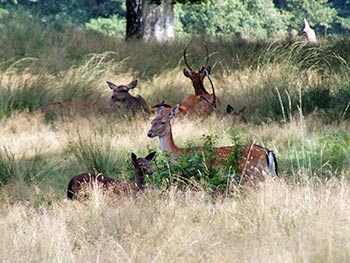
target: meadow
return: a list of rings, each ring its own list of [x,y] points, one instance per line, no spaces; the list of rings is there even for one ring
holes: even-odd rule
[[[44,114],[39,110],[48,103],[83,101],[106,108],[111,92],[105,81],[124,85],[137,78],[139,85],[130,93],[142,95],[151,106],[165,100],[169,103],[177,103],[193,91],[190,81],[183,76],[183,50],[190,39],[177,40],[171,43],[127,42],[72,28],[58,32],[24,16],[2,21],[0,39],[0,183],[0,262],[300,262],[348,262],[350,258],[350,224],[349,220],[350,192],[350,146],[349,123],[350,90],[349,73],[350,52],[348,39],[334,38],[321,40],[318,45],[309,45],[301,39],[294,41],[287,39],[253,42],[240,39],[193,39],[188,58],[194,69],[199,69],[205,61],[205,52],[201,40],[208,43],[213,84],[222,102],[215,115],[204,118],[175,119],[173,123],[174,140],[181,146],[188,144],[203,145],[203,135],[217,136],[216,145],[221,146],[232,144],[232,133],[245,143],[253,142],[272,149],[278,154],[280,178],[263,183],[257,190],[230,182],[225,195],[215,197],[198,181],[200,191],[194,192],[189,189],[178,191],[178,185],[155,184],[149,177],[146,193],[135,199],[124,197],[117,198],[94,191],[91,199],[83,203],[66,200],[66,187],[71,177],[82,172],[101,172],[110,177],[125,180],[132,178],[130,154],[145,155],[153,149],[157,150],[157,159],[153,167],[155,176],[163,174],[158,140],[147,137],[151,119],[138,115],[110,114],[72,109],[56,114]],[[245,106],[247,123],[238,123],[224,112],[228,103],[237,110]]]

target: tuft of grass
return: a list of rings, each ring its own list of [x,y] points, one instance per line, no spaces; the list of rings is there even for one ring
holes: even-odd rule
[[[96,172],[98,173],[102,173],[106,175],[112,174],[122,163],[121,153],[117,151],[117,149],[113,147],[112,143],[106,138],[97,133],[93,134],[86,138],[82,136],[78,133],[76,138],[72,141],[70,143],[66,151],[68,155],[73,157],[72,161],[76,166],[80,167],[83,171],[92,173]]]
[[[0,151],[0,185],[2,185],[6,184],[12,179],[16,177],[17,177],[18,172],[14,154],[10,152],[7,148],[5,148]]]

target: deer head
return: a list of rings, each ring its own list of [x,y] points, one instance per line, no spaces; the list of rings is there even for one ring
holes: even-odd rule
[[[136,171],[143,175],[147,174],[148,175],[152,174],[153,172],[152,167],[151,169],[150,163],[153,159],[155,156],[156,152],[152,152],[145,157],[144,158],[140,157],[139,158],[133,153],[131,154],[132,164],[134,166],[135,170]]]
[[[137,80],[135,80],[126,85],[119,85],[119,86],[109,81],[107,81],[107,85],[108,85],[111,90],[112,88],[113,93],[110,100],[110,106],[119,110],[126,112],[130,112],[134,113],[139,112],[141,111],[144,115],[148,115],[150,113],[150,109],[145,100],[139,95],[135,97],[130,94],[129,91],[137,86]]]
[[[226,112],[231,115],[232,115],[235,122],[241,122],[246,123],[247,121],[244,115],[244,112],[246,108],[245,106],[238,111],[239,112],[234,111],[234,109],[231,105],[227,105]]]
[[[184,61],[188,69],[187,71],[184,67],[183,72],[185,76],[191,79],[193,86],[195,90],[195,95],[200,95],[209,94],[206,90],[203,83],[204,78],[210,74],[211,72],[211,68],[210,64],[208,67],[209,58],[209,54],[208,49],[206,42],[202,44],[205,46],[206,52],[206,61],[204,66],[197,72],[192,69],[187,60],[187,49],[191,42],[189,42],[185,48],[183,53]]]
[[[106,81],[108,86],[113,92],[113,93],[110,100],[110,104],[113,108],[115,106],[118,108],[122,109],[126,108],[130,105],[134,98],[133,96],[129,94],[129,91],[137,86],[137,80],[135,80],[126,85],[117,85],[109,81]]]

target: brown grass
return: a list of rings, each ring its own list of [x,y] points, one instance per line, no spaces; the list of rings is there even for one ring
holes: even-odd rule
[[[168,197],[160,198],[157,191],[150,190],[144,196],[137,199],[121,198],[117,200],[93,191],[90,201],[83,203],[59,200],[49,207],[34,208],[31,204],[21,203],[2,203],[0,229],[2,236],[0,243],[0,261],[5,262],[128,262],[344,262],[350,260],[349,246],[350,226],[349,222],[350,188],[348,182],[341,180],[333,180],[323,183],[299,185],[291,185],[283,181],[270,181],[261,187],[260,191],[246,191],[233,198],[212,202],[206,194],[195,194],[187,193],[178,195],[175,190],[169,192]]]

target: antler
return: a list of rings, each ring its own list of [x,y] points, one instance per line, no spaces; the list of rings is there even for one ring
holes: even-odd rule
[[[193,70],[189,65],[187,61],[187,57],[186,52],[188,47],[192,41],[192,39],[186,46],[183,53],[184,59],[184,61],[186,65],[190,71],[194,71]]]
[[[205,47],[206,51],[206,62],[204,68],[206,68],[208,64],[209,60],[209,54],[208,47],[206,42],[202,42]]]
[[[212,104],[215,109],[216,109],[217,105],[216,104],[216,96],[214,86],[212,81],[208,73],[207,76],[209,80],[212,87],[213,95],[213,100]]]
[[[217,108],[216,102],[216,98],[215,91],[212,81],[209,75],[207,75],[208,78],[211,84],[213,93],[213,102],[210,102],[205,96],[201,95],[200,98],[200,99],[205,101],[215,109]]]

